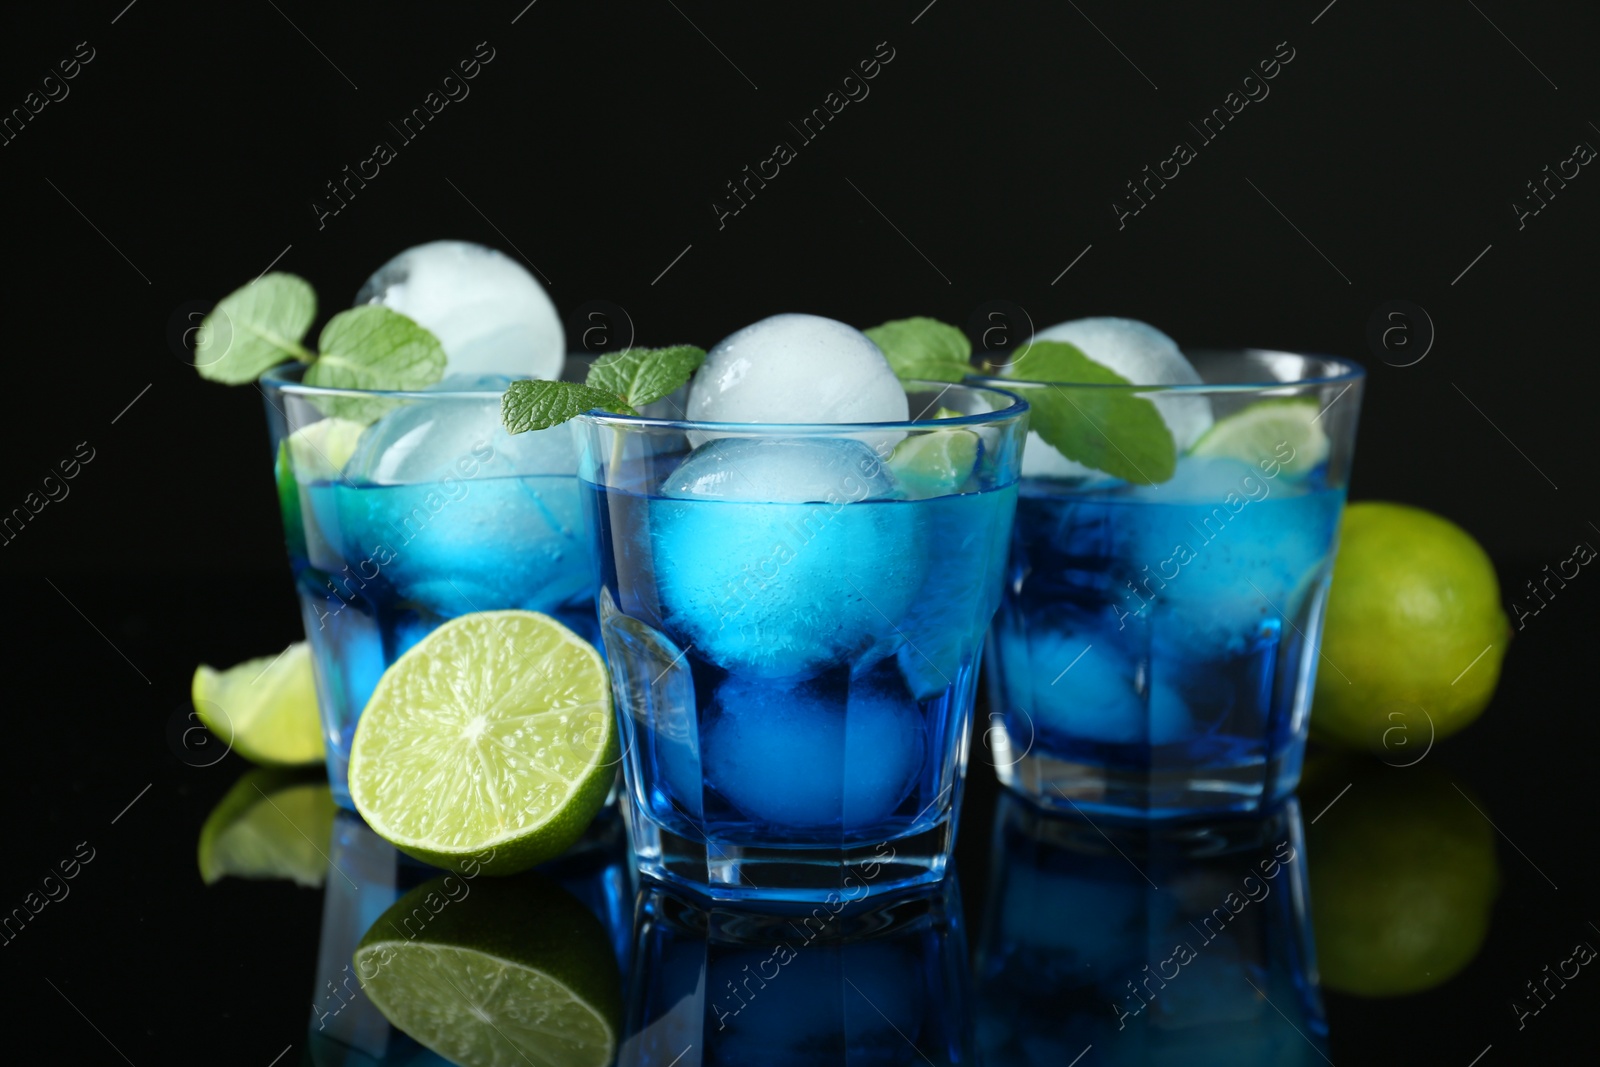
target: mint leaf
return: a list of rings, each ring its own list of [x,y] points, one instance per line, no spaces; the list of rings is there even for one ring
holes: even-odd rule
[[[586,385],[622,397],[632,407],[637,409],[670,394],[687,382],[706,358],[706,352],[698,347],[682,345],[655,349],[634,349],[601,355],[591,367],[586,378]]]
[[[911,379],[929,379],[948,382],[959,382],[974,370],[970,363],[971,346],[963,331],[927,317],[915,317],[885,323],[864,332],[884,352],[896,376],[903,381]]]
[[[381,305],[366,305],[341,312],[328,322],[318,339],[321,352],[303,376],[305,384],[334,388],[373,390],[413,390],[425,388],[441,379],[447,359],[443,348],[434,334],[406,316]],[[318,398],[318,407],[327,414],[362,422],[372,422],[394,406],[390,400],[375,398]]]
[[[269,273],[225,297],[204,319],[197,334],[194,355],[196,370],[205,379],[236,385],[253,381],[273,366],[289,360],[311,361],[313,357],[300,344],[316,315],[316,296],[308,282],[292,274]]]
[[[1170,479],[1176,470],[1176,450],[1173,438],[1157,407],[1148,399],[1120,389],[1074,389],[1067,385],[1127,385],[1133,383],[1093,360],[1071,343],[1037,340],[1012,365],[1009,376],[1020,381],[1046,383],[1023,393],[1032,408],[1030,426],[1047,443],[1072,460],[1135,484],[1156,484]]]
[[[602,410],[631,415],[637,412],[616,393],[579,383],[543,380],[520,380],[512,382],[502,398],[502,422],[508,433],[514,434],[551,427],[591,410]]]

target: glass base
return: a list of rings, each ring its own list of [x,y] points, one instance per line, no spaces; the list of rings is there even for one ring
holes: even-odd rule
[[[1272,758],[1229,766],[1171,769],[1121,769],[1034,753],[996,768],[1000,782],[1041,806],[1053,810],[1142,820],[1173,819],[1259,812],[1290,794],[1298,783],[1304,746]]]
[[[636,808],[630,809],[631,836],[640,874],[712,901],[754,901],[853,902],[938,882],[944,875],[954,843],[955,827],[953,813],[936,826],[879,842],[835,848],[746,846],[680,835],[642,816]]]

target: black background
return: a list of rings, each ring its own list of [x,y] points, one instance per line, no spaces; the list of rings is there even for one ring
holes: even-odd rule
[[[772,5],[544,0],[471,5],[271,2],[213,5],[111,0],[8,12],[0,46],[0,110],[8,114],[85,41],[94,59],[0,151],[7,275],[8,390],[0,512],[19,506],[84,441],[95,459],[0,551],[12,622],[7,648],[9,901],[84,836],[116,836],[96,879],[5,961],[8,1019],[58,1034],[69,1062],[121,1062],[39,979],[51,976],[137,1062],[263,1062],[300,1032],[316,901],[227,915],[199,893],[190,860],[194,830],[239,764],[198,772],[174,758],[165,735],[196,661],[228,663],[280,647],[299,631],[275,510],[259,394],[199,381],[180,342],[191,315],[274,264],[315,284],[325,320],[395,251],[442,236],[486,242],[532,263],[570,324],[602,305],[643,344],[712,343],[736,327],[780,310],[818,312],[863,326],[918,313],[966,325],[997,301],[1040,326],[1091,313],[1153,321],[1186,345],[1260,345],[1352,355],[1370,370],[1351,497],[1397,499],[1437,510],[1475,533],[1495,557],[1506,599],[1596,533],[1593,304],[1600,181],[1588,166],[1520,229],[1512,204],[1542,170],[1599,141],[1593,5],[1436,2],[977,3],[967,0]],[[1583,576],[1527,625],[1487,720],[1439,755],[1486,795],[1498,825],[1563,886],[1551,891],[1502,838],[1509,911],[1455,997],[1331,1007],[1336,1062],[1467,1062],[1486,1043],[1512,1057],[1509,999],[1584,926],[1592,820],[1591,580]],[[1283,43],[1295,56],[1211,145],[1189,129]],[[812,144],[790,129],[883,42],[895,56]],[[483,42],[495,57],[412,143],[390,129]],[[1121,230],[1111,203],[1182,139],[1199,155]],[[798,157],[720,229],[712,200],[782,140]],[[319,220],[311,204],[384,140],[398,153],[338,214]],[[1397,298],[1426,309],[1405,350],[1371,349],[1368,322]],[[1585,989],[1520,1040],[1579,1040]],[[156,787],[113,831],[105,821],[148,781]],[[225,1037],[250,1053],[204,1052]]]

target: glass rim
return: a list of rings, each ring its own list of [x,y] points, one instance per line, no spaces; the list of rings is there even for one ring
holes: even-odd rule
[[[259,377],[258,382],[279,392],[291,395],[342,398],[379,398],[405,400],[444,399],[487,401],[499,401],[506,390],[376,390],[307,385],[299,379],[310,366],[306,363],[291,362],[273,366]]]
[[[632,430],[668,430],[714,434],[721,436],[748,435],[771,436],[842,436],[865,432],[908,432],[1002,423],[1023,417],[1029,408],[1026,398],[1004,386],[972,381],[946,382],[929,379],[911,379],[900,383],[907,387],[919,386],[938,390],[938,396],[924,408],[931,409],[944,394],[952,389],[997,394],[1007,401],[1004,407],[988,412],[943,419],[917,419],[883,422],[821,423],[721,422],[629,415],[593,410],[579,414],[574,420],[593,426],[608,426]]]
[[[1246,348],[1196,348],[1183,350],[1184,355],[1268,356],[1285,356],[1318,361],[1338,369],[1336,373],[1307,377],[1240,382],[1143,384],[1133,383],[1092,383],[1003,377],[993,374],[975,374],[966,379],[989,388],[1057,386],[1078,390],[1114,390],[1184,394],[1235,393],[1262,392],[1277,389],[1359,382],[1368,376],[1363,366],[1347,358],[1317,353],[1250,347]]]

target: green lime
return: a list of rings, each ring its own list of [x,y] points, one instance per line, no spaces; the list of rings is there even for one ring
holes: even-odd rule
[[[373,830],[401,850],[436,866],[457,869],[470,858],[492,874],[511,874],[557,856],[577,840],[602,806],[615,774],[617,743],[607,671],[596,649],[554,619],[533,611],[504,610],[467,614],[444,623],[386,669],[359,720],[351,749],[349,780],[352,800]]]
[[[306,887],[321,887],[327,867],[326,849],[330,840],[335,809],[327,783],[321,776],[278,768],[259,768],[246,773],[214,808],[202,827],[198,847],[198,863],[203,880],[210,885],[225,877],[291,880]]]
[[[1303,810],[1320,813],[1308,830],[1307,860],[1316,951],[1323,984],[1339,992],[1368,997],[1400,996],[1436,987],[1461,971],[1478,955],[1486,939],[1499,883],[1494,834],[1478,800],[1458,791],[1449,778],[1427,766],[1394,768],[1343,757],[1321,790],[1306,789]]]
[[[312,764],[324,759],[324,745],[309,648],[305,642],[294,642],[279,656],[254,658],[222,671],[201,664],[192,678],[191,695],[197,715],[211,732],[250,762],[271,766]]]
[[[976,433],[963,429],[949,429],[913,434],[900,441],[887,462],[900,486],[914,499],[948,494],[960,489],[972,475],[980,453],[980,439]]]
[[[1217,421],[1198,438],[1189,450],[1193,456],[1234,459],[1253,464],[1266,460],[1279,463],[1283,472],[1291,476],[1303,475],[1327,459],[1331,444],[1319,421],[1319,405],[1314,397],[1292,397],[1260,401]]]
[[[475,882],[464,875],[442,875],[414,889],[378,918],[353,953],[354,970],[370,1000],[391,1023],[431,1050],[465,1067],[608,1067],[616,1053],[622,1013],[621,978],[603,925],[558,884],[533,873],[493,882]]]
[[[330,416],[300,429],[280,443],[274,466],[275,481],[290,554],[303,559],[307,554],[307,539],[300,490],[301,483],[332,480],[338,476],[354,451],[364,427],[361,423]]]
[[[1434,737],[1450,736],[1475,720],[1492,698],[1510,636],[1509,622],[1501,606],[1496,574],[1486,553],[1464,530],[1437,515],[1404,505],[1364,502],[1346,508],[1327,606],[1311,724],[1316,738],[1350,747],[1379,748],[1394,723],[1392,710],[1407,703],[1425,710]]]

